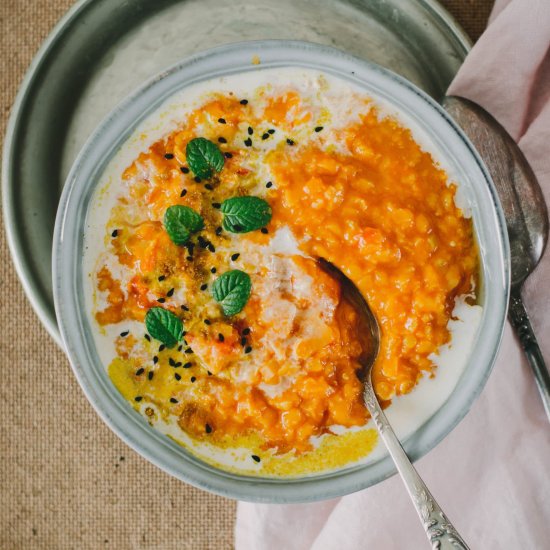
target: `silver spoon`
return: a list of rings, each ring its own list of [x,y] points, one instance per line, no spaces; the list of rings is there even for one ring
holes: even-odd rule
[[[361,358],[363,385],[364,389],[363,394],[364,402],[393,460],[411,498],[422,523],[427,536],[434,550],[468,550],[468,547],[449,521],[437,503],[407,456],[379,404],[373,389],[371,375],[373,365],[378,354],[380,333],[378,323],[366,301],[353,282],[344,275],[341,271],[328,261],[321,258],[318,261],[321,268],[340,283],[343,297],[353,306],[359,316],[361,328],[370,334],[369,345]]]
[[[518,146],[505,130],[489,113],[473,102],[457,97],[446,97],[443,102],[443,106],[464,131],[478,151],[489,171],[495,184],[505,215],[511,250],[511,290],[508,316],[523,348],[534,374],[547,416],[550,421],[550,375],[546,366],[521,297],[521,290],[524,282],[540,261],[547,243],[549,230],[548,213],[543,196],[535,175]],[[540,289],[547,293],[549,289]]]

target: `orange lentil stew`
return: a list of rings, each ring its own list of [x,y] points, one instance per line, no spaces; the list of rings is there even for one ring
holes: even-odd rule
[[[152,420],[173,418],[177,427],[194,441],[206,441],[222,447],[249,436],[253,461],[290,452],[295,456],[313,451],[313,440],[338,428],[363,427],[369,418],[361,400],[361,384],[356,374],[362,350],[356,313],[342,298],[338,283],[320,269],[315,259],[322,256],[341,268],[361,289],[381,325],[381,348],[373,373],[375,391],[385,407],[397,396],[411,392],[423,375],[433,376],[432,354],[451,339],[448,326],[457,295],[474,295],[478,262],[472,224],[454,203],[455,187],[429,153],[425,152],[395,117],[383,116],[370,98],[362,98],[360,112],[340,126],[295,89],[271,93],[262,88],[247,100],[228,93],[211,94],[180,122],[178,128],[143,151],[122,174],[120,192],[107,223],[107,245],[94,274],[96,302],[95,318],[103,330],[112,327],[116,353],[108,371],[116,386],[134,406]]]

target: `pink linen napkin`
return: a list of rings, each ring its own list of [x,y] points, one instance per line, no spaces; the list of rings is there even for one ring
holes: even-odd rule
[[[464,420],[440,445],[416,464],[432,492],[455,526],[472,548],[516,550],[550,548],[550,429],[529,367],[509,326],[507,326],[499,357],[486,387]],[[481,105],[503,124],[521,147],[534,170],[550,206],[550,0],[496,0],[489,27],[468,57],[449,90],[449,94],[466,97]],[[236,526],[236,550],[277,550],[420,549],[429,547],[424,532],[399,478],[395,476],[371,488],[336,500],[304,505],[259,505],[239,502]],[[550,364],[550,256],[549,251],[526,285],[524,295],[546,361]]]

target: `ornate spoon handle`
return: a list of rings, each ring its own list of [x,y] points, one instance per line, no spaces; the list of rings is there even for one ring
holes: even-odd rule
[[[546,365],[532,328],[528,315],[521,298],[520,289],[513,288],[510,297],[509,318],[513,327],[516,332],[534,374],[538,389],[542,399],[545,410],[550,421],[550,374]]]
[[[433,550],[469,550],[466,544],[449,521],[431,494],[407,456],[379,404],[374,392],[370,379],[364,385],[364,398],[365,404],[399,472],[424,527],[427,536],[432,545]]]

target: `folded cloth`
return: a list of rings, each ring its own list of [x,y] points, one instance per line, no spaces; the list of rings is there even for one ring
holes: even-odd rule
[[[550,520],[550,429],[532,375],[511,329],[507,326],[498,359],[487,385],[467,416],[451,434],[416,465],[436,498],[456,527],[472,548],[517,550],[549,548]],[[449,94],[466,97],[481,105],[503,124],[521,147],[535,172],[550,205],[550,0],[497,0],[487,29],[468,57],[449,90]],[[399,478],[395,476],[369,489],[335,500],[303,505],[259,505],[239,502],[236,526],[236,550],[319,550],[373,548],[386,550],[428,548],[424,532]],[[550,256],[548,252],[526,285],[524,295],[546,361],[550,363]]]

